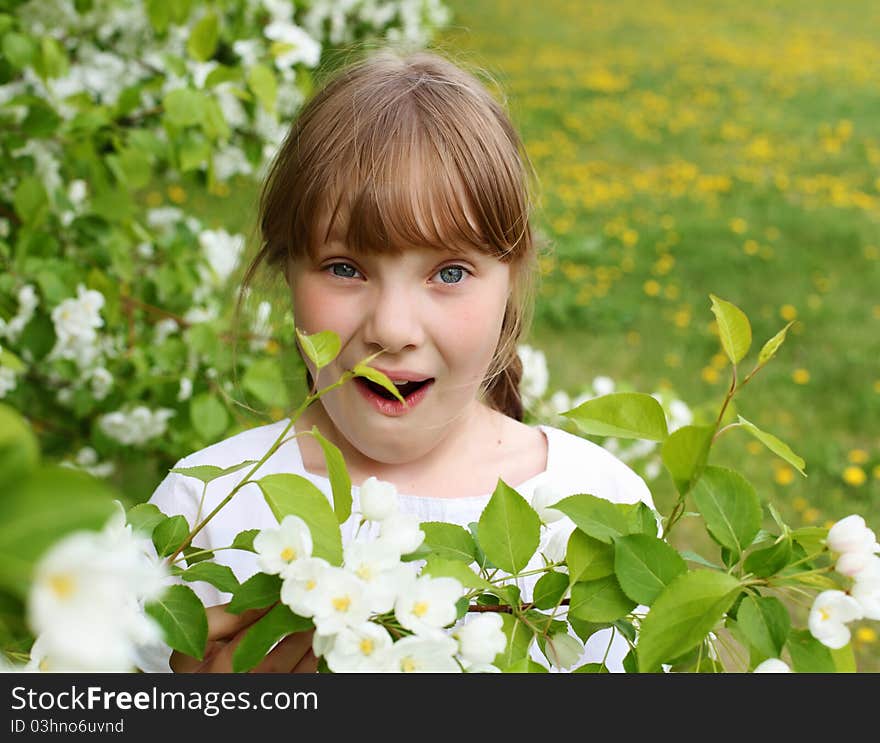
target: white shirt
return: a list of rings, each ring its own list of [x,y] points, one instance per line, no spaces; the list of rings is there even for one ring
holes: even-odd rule
[[[522,483],[507,483],[529,502],[535,489],[542,484],[552,487],[562,497],[585,492],[618,503],[644,502],[654,508],[650,492],[643,479],[611,453],[595,443],[553,426],[539,425],[548,442],[547,469]],[[170,471],[149,500],[167,515],[183,514],[191,526],[210,512],[244,478],[250,467],[209,482],[200,510],[203,487],[201,481]],[[243,487],[193,540],[194,545],[205,548],[229,546],[239,532],[249,529],[277,528],[277,522],[257,485],[252,483]],[[243,461],[261,459],[288,424],[289,418],[271,424],[252,428],[186,456],[174,466],[179,468],[210,464],[226,468]],[[420,521],[441,521],[466,526],[478,520],[492,493],[477,496],[441,498],[399,494],[399,511],[417,515]],[[256,474],[294,473],[310,480],[333,502],[329,478],[305,471],[296,438],[277,449]],[[622,670],[622,659],[630,648],[617,632],[612,639],[608,628],[590,636],[583,656],[574,667],[590,662],[601,662],[604,656],[609,670]],[[543,567],[542,551],[556,552],[560,560],[573,525],[566,519],[542,528],[541,546],[525,570]],[[239,550],[216,551],[214,561],[229,566],[241,582],[257,572],[256,553]],[[169,672],[170,648],[164,646],[141,651],[139,667],[147,672]],[[207,607],[228,602],[232,598],[206,582],[187,582]],[[532,588],[541,574],[516,579],[524,601],[530,600]],[[343,546],[351,540],[359,518],[355,513],[341,526]],[[359,486],[352,486],[352,511],[359,511]],[[535,643],[532,648],[532,658],[546,666],[547,662]]]

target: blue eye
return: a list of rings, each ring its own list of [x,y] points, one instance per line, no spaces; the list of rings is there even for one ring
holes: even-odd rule
[[[334,276],[342,278],[353,278],[357,271],[354,267],[346,263],[338,262],[328,265],[325,270],[330,270]],[[349,270],[354,273],[347,273],[341,274],[335,271],[335,267],[341,267],[345,268]]]
[[[443,268],[439,270],[437,275],[441,275],[441,282],[445,284],[457,284],[462,282],[465,273],[469,273],[464,267],[456,265],[452,265]],[[450,281],[447,281],[442,278],[445,273],[445,278],[454,278]]]

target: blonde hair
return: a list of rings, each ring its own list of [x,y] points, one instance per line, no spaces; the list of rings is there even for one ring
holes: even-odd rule
[[[516,346],[531,321],[537,278],[537,252],[530,222],[531,201],[528,180],[534,173],[521,141],[504,110],[476,77],[435,52],[398,53],[383,48],[338,71],[301,109],[271,165],[261,190],[258,214],[261,247],[244,274],[242,292],[247,288],[262,263],[285,273],[289,262],[308,252],[313,258],[317,247],[335,233],[355,252],[399,254],[413,245],[456,251],[461,244],[473,246],[511,265],[511,289],[497,346],[479,392],[493,408],[521,421],[524,415],[518,387],[523,372]]]

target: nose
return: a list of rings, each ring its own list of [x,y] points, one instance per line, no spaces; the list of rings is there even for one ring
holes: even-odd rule
[[[383,349],[388,353],[393,354],[409,348],[416,348],[422,344],[424,339],[424,330],[416,300],[406,287],[395,284],[388,284],[376,289],[365,308],[364,327],[364,341],[369,345]]]

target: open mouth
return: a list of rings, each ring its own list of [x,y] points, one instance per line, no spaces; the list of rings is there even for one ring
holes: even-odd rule
[[[397,401],[397,398],[383,387],[363,377],[357,377],[355,382],[364,386],[377,395],[388,400]],[[433,377],[417,382],[407,382],[396,385],[399,392],[405,399],[429,383],[433,381]]]

